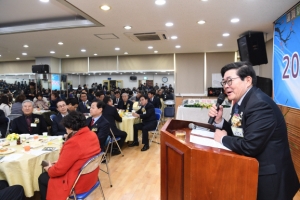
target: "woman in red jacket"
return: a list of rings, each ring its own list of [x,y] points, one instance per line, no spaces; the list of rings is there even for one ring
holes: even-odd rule
[[[94,156],[100,153],[101,149],[100,148],[99,141],[96,134],[90,130],[85,124],[86,120],[85,116],[81,113],[73,111],[63,118],[62,123],[65,126],[67,134],[67,139],[62,148],[57,162],[50,164],[44,168],[46,172],[42,173],[39,178],[39,186],[42,200],[65,200],[68,196],[78,174],[84,163]],[[76,194],[88,191],[98,180],[99,167],[96,170],[88,174],[81,176],[75,187]]]

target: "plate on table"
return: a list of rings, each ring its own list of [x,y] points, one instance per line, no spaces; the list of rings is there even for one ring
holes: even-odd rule
[[[8,146],[9,144],[9,142],[7,141],[2,141],[4,142],[0,142],[0,146]]]
[[[16,151],[16,150],[12,148],[8,148],[4,147],[6,148],[1,148],[0,151],[0,155],[3,155],[12,153]]]

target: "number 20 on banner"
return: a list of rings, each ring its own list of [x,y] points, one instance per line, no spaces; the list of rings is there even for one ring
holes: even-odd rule
[[[285,66],[284,71],[282,77],[282,79],[288,79],[292,76],[293,78],[297,78],[299,71],[299,56],[298,52],[294,52],[291,57],[288,55],[284,55],[283,58],[283,62],[285,62]],[[291,68],[290,70],[288,69]]]

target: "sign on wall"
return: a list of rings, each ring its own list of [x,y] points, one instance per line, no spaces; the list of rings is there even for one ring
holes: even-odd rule
[[[52,85],[51,89],[54,90],[60,90],[60,75],[58,74],[52,74],[51,77],[51,81]]]
[[[300,48],[300,4],[298,4],[281,17],[276,21],[275,20],[274,30],[273,67],[273,79],[274,97],[274,101],[278,104],[299,109],[300,109],[300,75],[299,64],[300,60],[299,56]]]

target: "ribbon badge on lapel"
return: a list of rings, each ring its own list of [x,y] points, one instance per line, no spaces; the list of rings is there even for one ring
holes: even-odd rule
[[[34,121],[35,124],[38,124],[40,122],[39,119],[40,118],[35,118]]]
[[[231,123],[233,127],[241,127],[242,123],[241,124],[242,118],[243,113],[239,114],[237,113],[235,114],[234,114],[231,120]]]

